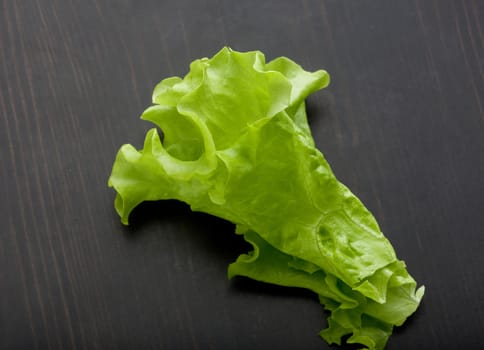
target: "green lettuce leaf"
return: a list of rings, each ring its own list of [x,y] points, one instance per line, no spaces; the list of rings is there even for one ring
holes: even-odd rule
[[[208,213],[236,223],[236,233],[241,234],[255,249],[239,257],[228,269],[229,278],[239,275],[278,285],[306,288],[318,294],[321,302],[330,313],[327,327],[320,335],[329,343],[340,344],[343,336],[349,336],[346,342],[362,344],[369,349],[383,349],[395,325],[399,326],[417,309],[424,292],[423,286],[416,291],[416,282],[407,272],[403,261],[398,260],[391,245],[381,232],[374,217],[344,184],[337,180],[322,153],[316,149],[307,120],[304,100],[310,94],[329,85],[329,76],[325,71],[307,72],[294,62],[282,56],[266,64],[264,55],[258,51],[243,53],[224,48],[213,57],[196,60],[191,64],[189,73],[183,78],[173,77],[163,80],[154,89],[152,106],[143,113],[142,119],[152,122],[164,132],[162,141],[155,127],[147,133],[143,149],[138,151],[132,145],[123,145],[117,155],[108,184],[117,191],[115,207],[123,223],[127,225],[130,212],[142,201],[175,199],[188,203],[193,210]]]

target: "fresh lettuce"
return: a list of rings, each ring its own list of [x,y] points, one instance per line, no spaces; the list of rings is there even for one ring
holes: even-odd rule
[[[381,232],[373,216],[346,186],[337,180],[323,155],[316,148],[307,122],[304,99],[310,94],[328,85],[330,76],[324,71],[308,72],[289,59],[281,57],[266,64],[264,54],[258,51],[243,53],[224,48],[213,57],[196,60],[190,66],[190,71],[184,78],[172,77],[161,81],[154,89],[152,106],[145,111],[141,118],[152,122],[164,132],[162,142],[155,127],[147,133],[143,149],[139,151],[130,145],[123,145],[117,155],[108,184],[117,191],[115,207],[123,223],[127,225],[130,212],[141,202],[166,199],[175,199],[188,203],[194,211],[202,211],[236,223],[236,233],[241,235],[255,248],[250,253],[241,255],[228,269],[229,278],[239,275],[278,285],[306,288],[318,294],[321,302],[330,313],[327,327],[320,335],[329,343],[341,344],[341,337],[348,336],[347,343],[359,343],[370,349],[383,349],[395,325],[399,326],[417,309],[424,292],[423,286],[416,291],[416,282],[407,272],[403,261],[398,260],[391,245]]]

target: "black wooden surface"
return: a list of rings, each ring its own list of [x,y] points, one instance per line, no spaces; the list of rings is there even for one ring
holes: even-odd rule
[[[328,159],[339,179],[348,185],[371,210],[413,276],[428,288],[421,309],[389,339],[388,349],[484,349],[484,37],[484,3],[478,0],[354,1],[333,0],[265,1],[181,0],[177,1],[1,0],[0,11],[0,349],[330,349],[316,334],[325,324],[325,314],[312,293],[261,284],[246,279],[226,280],[226,266],[247,248],[227,222],[198,213],[177,202],[144,204],[133,213],[131,227],[122,227],[113,208],[114,192],[105,186],[118,147],[127,141],[141,147],[144,134],[151,125],[137,118],[150,103],[152,87],[164,77],[185,74],[192,59],[215,54],[224,44],[238,50],[261,49],[269,59],[285,54],[309,69],[326,68],[333,78],[329,88],[309,98],[308,109],[316,143]]]

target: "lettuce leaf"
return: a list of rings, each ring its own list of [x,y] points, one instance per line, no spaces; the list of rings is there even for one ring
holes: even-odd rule
[[[142,151],[128,144],[120,147],[108,182],[117,192],[115,207],[123,223],[127,225],[130,212],[142,201],[175,199],[188,203],[192,210],[208,213],[236,223],[236,234],[240,234],[255,248],[250,253],[241,255],[228,269],[229,278],[239,275],[278,285],[306,288],[318,294],[321,302],[330,313],[327,327],[320,335],[329,343],[341,344],[342,337],[349,335],[347,343],[359,343],[370,349],[383,349],[395,325],[399,326],[417,309],[424,292],[423,286],[416,291],[416,282],[408,273],[403,261],[398,260],[391,245],[381,232],[374,217],[346,186],[338,181],[321,152],[316,149],[307,120],[304,100],[310,94],[329,85],[329,76],[325,71],[307,72],[294,62],[282,56],[266,64],[264,55],[258,51],[240,53],[225,47],[214,56],[193,61],[185,78],[173,77],[165,79],[154,88],[152,105],[140,117],[152,122],[163,131],[163,142],[156,128],[148,130]]]

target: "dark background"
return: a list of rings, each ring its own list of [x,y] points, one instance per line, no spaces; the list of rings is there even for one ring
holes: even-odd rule
[[[307,0],[297,1],[228,1],[216,0],[142,1],[44,0],[26,1],[0,0],[0,301],[0,349],[330,349],[316,334],[326,325],[326,316],[313,293],[267,285],[240,278],[227,281],[226,266],[248,248],[227,222],[191,211],[180,202],[146,203],[133,212],[131,227],[122,227],[113,207],[114,193],[106,184],[119,145],[128,142],[140,147],[150,124],[137,118],[149,104],[154,85],[164,77],[185,74],[192,59],[212,55],[225,44],[242,51],[260,49],[271,59],[284,54],[311,70],[324,68],[332,75],[331,87],[308,98],[308,111],[315,139],[341,181],[348,185],[369,207],[415,279],[428,288],[420,310],[390,338],[387,349],[484,349],[484,37],[484,2],[478,0],[380,1]]]

